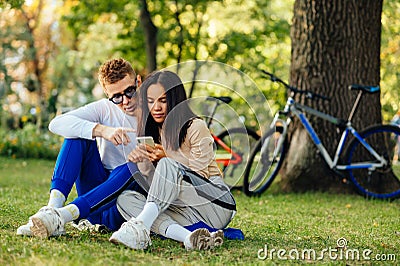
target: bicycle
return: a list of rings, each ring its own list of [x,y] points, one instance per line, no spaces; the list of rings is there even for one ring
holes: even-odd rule
[[[250,155],[249,161],[245,169],[243,190],[246,195],[251,196],[260,195],[269,187],[277,175],[284,160],[289,144],[287,134],[293,115],[297,117],[308,133],[326,163],[335,173],[349,178],[357,191],[364,197],[385,199],[400,197],[400,165],[391,163],[395,155],[395,141],[400,135],[400,128],[392,125],[377,124],[366,128],[359,132],[352,126],[351,121],[356,111],[362,97],[366,93],[373,94],[380,90],[379,86],[350,85],[348,89],[359,91],[347,120],[335,117],[299,103],[294,100],[296,94],[304,94],[307,98],[329,100],[329,98],[307,90],[298,89],[289,85],[269,72],[263,71],[272,81],[284,85],[290,92],[284,109],[276,113],[270,127],[255,145]],[[305,115],[306,113],[323,119],[337,126],[343,132],[333,157],[329,154]],[[343,164],[338,160],[343,158],[345,154]],[[353,135],[352,139],[348,141],[349,135]],[[347,142],[348,146],[344,149]]]
[[[215,144],[216,154],[216,161],[221,168],[224,174],[224,182],[231,188],[241,188],[242,184],[238,181],[243,174],[249,153],[246,149],[248,147],[245,143],[249,143],[250,148],[260,137],[255,131],[247,127],[237,127],[225,130],[216,136],[210,129]],[[211,113],[206,119],[207,127],[211,129],[217,109],[222,103],[228,104],[232,101],[232,97],[218,97],[210,96],[206,98],[206,100],[215,102],[212,108]]]

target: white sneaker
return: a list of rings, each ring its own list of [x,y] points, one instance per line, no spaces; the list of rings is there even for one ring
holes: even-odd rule
[[[121,228],[117,231],[113,233],[109,240],[111,242],[116,244],[120,243],[132,249],[141,250],[145,249],[152,244],[150,237],[150,232],[144,225],[142,221],[139,221],[133,218],[128,221],[122,224]]]
[[[17,228],[17,232],[16,233],[17,235],[26,236],[32,236],[32,233],[30,228],[34,225],[33,224],[30,218],[28,222],[29,223],[20,226],[20,227]]]
[[[33,224],[30,228],[33,236],[42,238],[46,238],[50,236],[57,236],[64,235],[65,233],[64,225],[65,223],[63,219],[57,209],[50,207],[46,206],[42,208],[35,214],[30,218]]]
[[[221,246],[223,243],[223,231],[221,230],[211,233],[205,228],[199,228],[194,231],[185,239],[184,244],[186,250],[205,250],[212,249],[215,247]]]

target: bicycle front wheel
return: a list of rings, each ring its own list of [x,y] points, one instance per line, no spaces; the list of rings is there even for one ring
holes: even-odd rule
[[[367,197],[372,198],[388,199],[395,198],[400,196],[400,167],[399,156],[400,152],[399,148],[400,142],[400,127],[389,125],[379,125],[377,126],[373,126],[360,133],[361,136],[379,155],[384,157],[387,162],[384,166],[373,169],[364,168],[356,169],[351,169],[348,171],[350,179],[358,192]],[[347,153],[348,164],[352,164],[374,162],[378,161],[357,139],[353,139],[349,146]]]
[[[266,133],[256,144],[250,155],[249,161],[246,167],[244,175],[243,190],[247,196],[257,196],[264,192],[271,184],[277,175],[285,157],[287,148],[287,135],[283,133],[283,127],[277,126]]]
[[[222,167],[224,174],[224,182],[231,188],[241,188],[243,184],[242,178],[249,156],[252,147],[260,137],[256,132],[249,128],[238,128],[240,127],[227,130],[218,135],[218,138],[222,140],[240,159],[236,162],[231,153],[230,153],[221,146],[217,144],[217,156],[227,157],[228,156],[231,160],[228,165]]]

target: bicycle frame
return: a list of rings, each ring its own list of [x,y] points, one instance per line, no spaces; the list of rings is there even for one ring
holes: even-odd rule
[[[287,127],[291,121],[290,113],[293,113],[300,121],[307,131],[313,142],[317,147],[328,166],[332,169],[343,171],[345,170],[365,168],[373,170],[377,167],[381,167],[387,164],[387,161],[374,150],[359,134],[351,125],[350,119],[346,122],[344,131],[342,133],[340,140],[333,158],[331,157],[307,118],[304,113],[307,113],[316,116],[338,126],[344,123],[342,120],[309,107],[295,102],[293,98],[289,96],[284,111],[281,111],[276,114],[271,124],[271,128],[275,127],[277,123],[281,123],[283,128],[282,136],[287,134]],[[377,162],[363,162],[347,165],[338,165],[339,159],[343,151],[347,138],[351,134],[373,155]],[[278,151],[283,142],[284,138],[281,138],[280,142],[278,142],[279,147],[274,150]],[[358,100],[355,104],[353,109],[349,118],[351,118],[357,105]],[[288,117],[286,121],[279,118],[282,114]]]
[[[242,158],[239,154],[235,152],[227,145],[217,136],[212,133],[212,136],[215,142],[227,152],[229,156],[229,158],[218,158],[218,156],[216,156],[216,163],[221,164],[225,167],[229,165],[230,164],[235,164],[233,165],[239,164],[241,163],[243,159]],[[225,103],[229,103],[232,99],[227,97],[223,97],[221,98],[217,98],[221,100],[217,101],[216,101],[211,113],[211,114],[208,119],[208,122],[206,119],[207,126],[209,129],[213,121],[213,118],[220,103],[220,101],[225,102]],[[211,98],[215,99],[213,97],[208,97],[207,99]]]
[[[242,162],[242,159],[240,155],[236,153],[227,145],[219,138],[213,134],[212,135],[212,136],[215,142],[216,142],[226,151],[227,151],[230,156],[230,158],[218,158],[218,156],[216,156],[216,162],[219,163],[224,164],[222,165],[227,166],[230,164],[238,164]]]

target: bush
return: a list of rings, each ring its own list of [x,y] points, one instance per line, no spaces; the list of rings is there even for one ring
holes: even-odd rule
[[[28,124],[23,127],[25,128],[12,131],[8,131],[0,128],[0,156],[8,156],[14,158],[33,158],[56,159],[62,143],[63,139],[62,137],[55,135],[49,132],[38,132],[36,126],[32,124]]]

